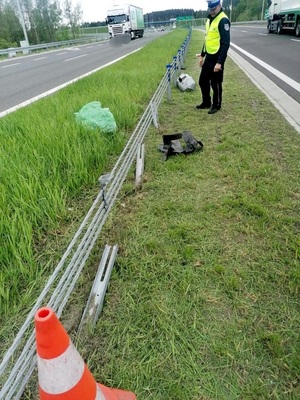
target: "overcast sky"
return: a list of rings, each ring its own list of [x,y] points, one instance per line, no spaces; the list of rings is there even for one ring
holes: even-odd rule
[[[196,11],[201,9],[203,10],[207,8],[206,0],[187,0],[183,1],[177,0],[135,0],[127,2],[139,7],[143,8],[144,14],[149,13],[155,11],[160,11],[170,9],[183,9],[181,8],[189,9],[187,8],[193,9]],[[114,4],[121,4],[128,3],[125,1],[101,0],[73,0],[73,4],[79,3],[83,12],[83,21],[86,22],[99,21],[103,21],[106,17],[106,11]]]

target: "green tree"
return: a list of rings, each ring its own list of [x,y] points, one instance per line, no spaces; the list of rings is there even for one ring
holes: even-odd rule
[[[32,17],[33,25],[40,42],[52,42],[56,40],[56,33],[61,23],[61,16],[62,12],[57,1],[50,2],[49,0],[36,0],[36,7],[32,11]]]
[[[235,18],[235,19],[232,20],[239,21],[243,21],[260,20],[261,18],[262,1],[260,0],[241,0],[237,3],[236,7],[233,7],[233,14]]]
[[[19,46],[19,41],[23,39],[23,33],[21,25],[19,20],[13,8],[10,4],[4,4],[1,1],[0,6],[0,40],[4,41],[8,43],[7,47],[11,47],[12,44]]]
[[[72,5],[72,1],[70,0],[65,0],[64,5],[64,17],[65,17],[67,21],[67,25],[71,28],[72,37],[75,38],[77,34],[78,35],[79,31],[80,23],[82,20],[82,15],[83,13],[80,4],[77,3],[73,9]]]
[[[39,37],[34,17],[34,8],[33,1],[31,0],[22,0],[22,4],[24,12],[25,15],[28,22],[27,24],[28,28],[28,33],[29,43],[34,44],[38,44],[39,42]]]

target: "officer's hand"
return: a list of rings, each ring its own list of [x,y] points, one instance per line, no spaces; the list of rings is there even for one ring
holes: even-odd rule
[[[199,66],[202,67],[204,62],[204,57],[201,56],[201,54],[198,54],[195,56],[199,58]]]
[[[222,69],[222,65],[219,63],[217,63],[214,67],[214,72],[218,72]]]
[[[204,59],[201,55],[199,58],[199,66],[202,67],[204,62]]]

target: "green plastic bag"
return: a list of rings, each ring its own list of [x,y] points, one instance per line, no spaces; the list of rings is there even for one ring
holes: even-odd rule
[[[101,128],[99,129],[105,133],[112,133],[116,131],[117,127],[115,120],[113,115],[108,108],[102,108],[100,101],[94,101],[89,103],[88,103],[77,113],[75,113],[76,121],[82,123],[87,126],[93,129]]]

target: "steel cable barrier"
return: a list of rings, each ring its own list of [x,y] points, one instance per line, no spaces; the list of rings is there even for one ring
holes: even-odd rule
[[[191,36],[191,30],[171,63],[166,66],[166,71],[150,102],[129,139],[111,172],[99,178],[100,190],[97,196],[67,249],[45,286],[16,336],[11,346],[5,354],[0,366],[0,399],[7,400],[20,398],[36,366],[36,354],[35,335],[33,329],[34,314],[39,307],[46,305],[52,308],[56,313],[60,317],[99,235],[119,192],[139,149],[152,122],[155,127],[159,127],[158,116],[158,108],[166,92],[169,101],[171,97],[171,88],[176,82],[177,73],[180,70],[186,54]]]

